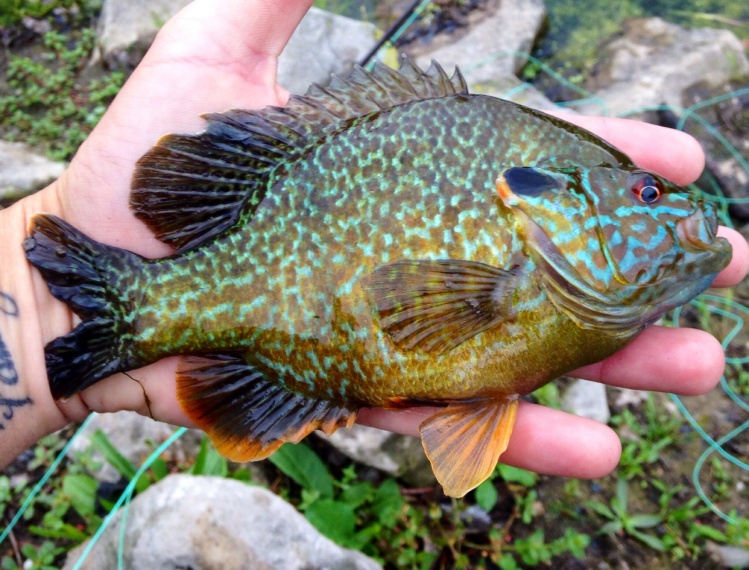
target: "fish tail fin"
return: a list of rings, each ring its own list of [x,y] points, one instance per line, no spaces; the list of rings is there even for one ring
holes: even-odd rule
[[[132,285],[133,268],[142,264],[144,259],[133,253],[96,242],[56,216],[38,214],[31,219],[28,239],[23,243],[28,261],[40,271],[52,295],[64,302],[83,320],[71,333],[49,342],[45,348],[46,365],[52,394],[55,399],[65,399],[115,373],[137,367],[139,363],[130,356],[125,341],[129,326],[124,318],[132,309],[132,302],[127,297]]]

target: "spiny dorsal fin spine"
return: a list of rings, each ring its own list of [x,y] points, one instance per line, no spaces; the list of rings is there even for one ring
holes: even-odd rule
[[[404,56],[401,71],[396,71],[379,62],[371,72],[357,66],[346,80],[334,76],[327,87],[312,85],[305,95],[291,97],[286,107],[269,107],[259,110],[234,109],[223,113],[206,113],[207,128],[198,135],[167,135],[139,161],[132,183],[131,206],[137,217],[146,223],[161,240],[180,250],[189,249],[215,237],[252,214],[265,195],[267,178],[277,165],[303,152],[324,133],[346,121],[414,101],[458,95],[468,93],[465,82],[458,69],[451,78],[435,61],[426,73]],[[175,214],[189,200],[192,207]]]

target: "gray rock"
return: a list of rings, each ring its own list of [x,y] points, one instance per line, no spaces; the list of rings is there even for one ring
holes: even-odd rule
[[[562,109],[549,99],[532,85],[522,81],[516,77],[510,75],[475,86],[472,90],[473,93],[480,93],[512,101],[541,111],[558,110]],[[566,108],[565,111],[574,113],[574,111]]]
[[[104,0],[97,29],[99,54],[109,64],[135,66],[153,41],[163,23],[192,1],[190,0]]]
[[[174,570],[181,568],[236,570],[245,569],[289,569],[373,570],[381,568],[378,564],[361,553],[341,548],[323,536],[290,505],[269,491],[229,479],[183,475],[171,475],[133,500],[127,512],[124,548],[124,567],[134,570]],[[122,509],[114,518],[81,566],[82,570],[117,568],[117,550],[123,513]],[[70,553],[64,569],[70,570],[80,557],[85,544]]]
[[[740,547],[723,545],[719,545],[712,542],[708,542],[706,549],[714,561],[723,567],[736,569],[737,568],[749,568],[749,550]]]
[[[54,161],[36,153],[29,147],[21,143],[0,141],[0,205],[7,205],[40,189],[52,182],[60,176],[66,168],[66,164]]]
[[[278,82],[292,93],[303,94],[313,82],[326,84],[333,73],[345,76],[357,61],[366,55],[376,42],[376,27],[371,24],[332,14],[313,7],[303,19],[279,58],[278,75]]]
[[[417,487],[427,486],[436,484],[436,480],[419,438],[396,434],[382,430],[358,424],[349,429],[339,429],[329,437],[320,432],[315,432],[348,457],[356,461],[402,479],[410,485]]]
[[[97,430],[101,430],[118,451],[134,465],[139,466],[155,448],[172,435],[177,428],[171,425],[153,420],[133,412],[124,411],[110,414],[95,414],[85,429],[74,441],[70,450],[74,453],[87,451],[91,446],[91,438]],[[166,453],[173,461],[184,462],[197,454],[202,436],[202,432],[191,430],[171,446]],[[115,468],[105,461],[99,451],[92,451],[92,458],[102,464],[101,469],[93,475],[100,481],[113,482],[119,480],[121,476]]]
[[[623,408],[629,406],[638,406],[647,400],[649,392],[642,390],[637,390],[622,388],[614,388],[616,395],[614,402],[614,405],[618,408]]]
[[[528,53],[545,17],[545,9],[543,0],[489,0],[486,10],[475,10],[468,14],[469,25],[463,30],[457,33],[438,36],[433,43],[427,46],[415,46],[407,51],[417,57],[417,62],[423,67],[428,67],[431,59],[437,60],[447,71],[458,65],[472,89],[480,89],[482,84],[513,75],[524,66],[526,58],[514,52]]]
[[[576,415],[593,419],[602,423],[607,423],[610,418],[610,412],[607,401],[605,385],[599,383],[580,379],[574,381],[566,390],[562,400],[562,408],[567,411]]]
[[[686,29],[657,18],[628,21],[623,36],[612,41],[603,49],[601,69],[585,84],[605,106],[590,100],[575,107],[583,113],[621,115],[641,108],[663,104],[678,108],[684,105],[684,92],[697,84],[719,86],[749,73],[749,64],[740,41],[730,31],[710,29]]]

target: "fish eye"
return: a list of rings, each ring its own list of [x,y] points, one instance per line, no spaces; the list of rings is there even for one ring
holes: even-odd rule
[[[648,175],[645,175],[638,178],[632,185],[631,190],[641,203],[652,204],[658,201],[662,194],[662,188],[661,183],[652,176]]]

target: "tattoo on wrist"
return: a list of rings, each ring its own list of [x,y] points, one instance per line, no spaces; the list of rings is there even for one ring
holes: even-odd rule
[[[12,356],[0,333],[0,431],[4,430],[7,422],[11,421],[14,415],[14,410],[33,404],[32,400],[28,397],[20,398],[14,398],[6,397],[5,392],[5,387],[9,387],[17,385],[19,381],[19,376]],[[9,295],[0,290],[0,313],[11,318],[19,318],[19,310],[16,301]]]

